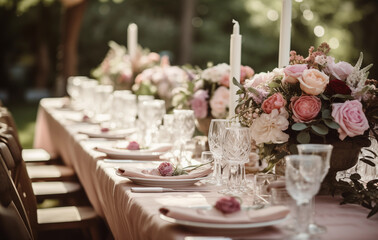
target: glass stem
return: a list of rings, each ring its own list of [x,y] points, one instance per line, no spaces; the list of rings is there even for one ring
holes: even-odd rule
[[[222,184],[222,167],[221,160],[218,156],[215,160],[214,164],[214,168],[216,184],[217,186],[221,186]]]
[[[300,234],[304,234],[308,233],[309,219],[311,214],[309,210],[310,210],[310,206],[309,202],[305,203],[297,203],[297,207],[296,209],[298,232]]]
[[[240,177],[239,170],[239,164],[229,164],[229,173],[228,180],[229,178],[228,185],[228,190],[232,193],[233,193],[237,192],[240,185],[239,175]]]

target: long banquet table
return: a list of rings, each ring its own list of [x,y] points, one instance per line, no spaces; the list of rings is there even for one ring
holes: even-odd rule
[[[135,193],[130,191],[130,187],[137,186],[126,178],[116,175],[115,170],[116,166],[148,168],[158,166],[156,162],[144,163],[109,163],[104,161],[105,154],[93,150],[94,146],[115,144],[111,140],[91,139],[84,135],[77,132],[81,130],[89,130],[95,126],[73,121],[74,118],[78,119],[83,113],[64,108],[63,103],[68,99],[60,98],[49,98],[41,100],[38,112],[37,119],[34,146],[38,148],[43,148],[54,156],[61,156],[65,164],[73,167],[91,203],[99,215],[105,219],[115,239],[195,239],[200,236],[216,236],[231,237],[239,239],[280,239],[287,238],[287,233],[284,229],[285,223],[277,226],[251,230],[246,232],[236,232],[230,233],[219,231],[203,231],[199,232],[170,223],[160,219],[158,210],[162,205],[177,206],[196,206],[213,205],[220,196],[212,186],[202,185],[214,191],[205,192]],[[378,216],[367,219],[368,210],[356,205],[339,205],[340,199],[327,196],[319,196],[316,200],[316,221],[327,227],[327,233],[318,236],[324,239],[378,239]]]

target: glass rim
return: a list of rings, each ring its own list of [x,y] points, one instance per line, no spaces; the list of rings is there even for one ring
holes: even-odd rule
[[[322,160],[321,156],[317,155],[308,155],[292,154],[294,155],[289,155],[285,156],[285,160],[288,161],[293,161],[297,160],[302,161],[312,161],[312,159],[320,159],[316,161],[322,161]]]
[[[298,150],[300,148],[304,148],[319,149],[333,149],[333,145],[329,144],[298,144],[297,146]]]

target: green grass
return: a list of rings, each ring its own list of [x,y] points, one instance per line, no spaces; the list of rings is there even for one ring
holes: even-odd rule
[[[14,119],[15,119],[20,140],[23,147],[24,148],[32,148],[33,144],[35,128],[36,117],[38,108],[38,102],[34,102],[36,103],[20,103],[14,104],[7,106],[13,115]]]

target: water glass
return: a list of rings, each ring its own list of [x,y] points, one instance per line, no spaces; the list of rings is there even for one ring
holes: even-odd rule
[[[271,198],[271,194],[268,190],[268,186],[277,179],[277,176],[273,174],[263,173],[257,173],[259,174],[255,174],[254,179],[255,192],[254,197],[254,204],[270,204]]]
[[[98,82],[99,81],[90,79],[85,81],[84,81],[81,86],[83,102],[85,113],[88,116],[92,118],[95,112],[96,106],[94,102],[95,98],[95,87],[98,86]]]
[[[310,215],[309,206],[311,199],[320,189],[322,160],[320,156],[314,155],[290,155],[285,157],[286,164],[285,175],[286,188],[289,194],[296,202],[296,215],[297,229],[294,239],[307,239],[311,236],[308,228]]]
[[[111,102],[112,98],[111,98],[113,90],[113,86],[111,85],[99,85],[95,87],[95,94],[94,103],[97,107],[95,108],[96,118],[99,121],[109,120],[110,115],[109,115],[111,104]]]
[[[213,154],[214,159],[217,164],[219,164],[219,172],[217,168],[216,171],[216,177],[217,181],[216,185],[221,186],[223,181],[222,176],[224,175],[223,173],[226,166],[226,162],[222,160],[223,153],[224,135],[226,128],[230,126],[236,122],[225,119],[212,119],[210,125],[208,135],[208,141],[210,150]]]
[[[328,172],[328,171],[330,167],[330,162],[333,146],[328,144],[299,144],[298,146],[297,144],[298,152],[301,155],[316,155],[321,157],[321,179],[319,180],[323,181]],[[315,221],[314,217],[315,211],[315,200],[314,197],[310,203],[311,213],[309,222],[309,226],[310,232],[314,234],[319,233],[323,233],[326,231],[326,227],[316,224]]]
[[[174,109],[173,113],[174,117],[174,131],[176,135],[175,142],[175,151],[179,161],[184,160],[185,160],[184,153],[184,147],[186,142],[190,140],[193,136],[195,129],[195,122],[194,111],[192,110],[182,110]]]
[[[67,92],[71,99],[73,105],[79,100],[80,96],[80,87],[83,82],[87,80],[88,80],[88,78],[84,76],[72,76],[68,78],[67,83]]]
[[[228,171],[229,169],[227,189],[226,193],[234,195],[239,195],[243,192],[241,190],[243,170],[245,170],[242,166],[249,159],[249,155],[251,150],[251,137],[249,128],[236,126],[227,127],[224,134],[223,142],[224,140],[222,151],[223,157],[228,164]]]

